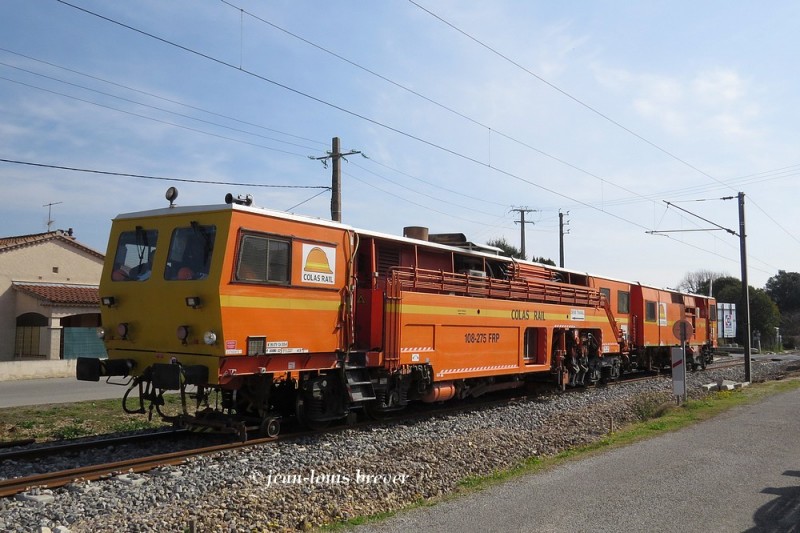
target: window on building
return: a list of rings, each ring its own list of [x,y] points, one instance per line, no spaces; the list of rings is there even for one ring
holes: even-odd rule
[[[47,355],[43,351],[42,343],[43,335],[48,334],[48,321],[46,317],[37,313],[26,313],[17,317],[16,324],[14,357],[43,357]]]
[[[235,275],[237,281],[260,283],[279,283],[288,284],[290,280],[290,241],[278,238],[251,234],[243,234],[240,239],[239,253]]]
[[[629,292],[625,291],[618,291],[618,312],[621,313],[626,313],[626,314],[630,312],[630,296]]]

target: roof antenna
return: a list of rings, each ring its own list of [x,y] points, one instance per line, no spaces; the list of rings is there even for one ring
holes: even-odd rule
[[[51,215],[52,210],[52,206],[55,205],[61,204],[64,202],[50,202],[52,203],[45,204],[41,207],[48,207],[47,229],[48,234],[51,230],[51,227],[54,222]]]

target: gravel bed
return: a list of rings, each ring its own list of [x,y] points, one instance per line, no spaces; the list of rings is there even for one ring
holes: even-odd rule
[[[18,497],[0,499],[0,531],[13,531],[108,532],[223,531],[303,530],[341,519],[398,509],[416,501],[449,493],[466,477],[486,475],[514,465],[528,457],[549,455],[602,438],[612,427],[640,419],[642,411],[673,400],[671,379],[666,378],[592,389],[584,393],[552,395],[469,412],[404,423],[345,430],[192,459],[186,464],[141,474],[131,474],[97,482],[81,482],[59,489],[38,491],[38,501]],[[743,368],[710,369],[687,377],[687,389],[692,397],[702,396],[701,384],[723,379],[742,381]],[[776,379],[800,367],[797,362],[753,362],[752,381]],[[4,466],[6,476],[15,474]]]

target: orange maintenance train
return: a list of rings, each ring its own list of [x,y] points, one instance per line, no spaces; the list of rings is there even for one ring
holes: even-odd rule
[[[471,243],[461,234],[428,234],[427,228],[407,228],[404,238],[356,229],[342,224],[253,207],[250,199],[227,197],[225,204],[191,207],[175,206],[176,189],[168,191],[169,208],[120,215],[114,219],[101,283],[102,329],[109,359],[79,358],[77,379],[97,381],[101,376],[127,376],[132,380],[122,402],[126,412],[157,412],[178,425],[277,435],[281,421],[291,417],[314,429],[359,411],[373,416],[401,409],[413,401],[438,402],[522,386],[532,380],[549,380],[561,387],[618,379],[624,372],[669,366],[671,348],[686,340],[689,364],[695,368],[710,362],[717,337],[714,299],[503,257],[496,248]],[[171,416],[163,408],[164,391],[180,391],[183,412]]]

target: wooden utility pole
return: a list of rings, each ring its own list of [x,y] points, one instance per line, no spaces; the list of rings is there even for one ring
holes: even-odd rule
[[[569,234],[569,230],[564,231],[564,226],[569,225],[569,221],[564,222],[564,216],[565,214],[559,211],[559,256],[560,260],[559,265],[562,269],[564,266],[564,235]],[[567,216],[569,213],[567,211]]]
[[[345,153],[340,153],[340,140],[337,136],[332,139],[332,149],[326,156],[316,157],[312,157],[312,159],[320,160],[327,168],[327,160],[330,159],[332,163],[331,210],[331,219],[337,222],[341,222],[341,217],[342,213],[341,206],[341,159],[348,155],[361,154],[361,151],[352,150]]]
[[[521,247],[520,251],[523,259],[527,260],[526,249],[525,224],[528,223],[533,224],[533,221],[525,221],[525,214],[528,213],[536,211],[528,208],[527,208],[514,208],[510,210],[520,214],[520,220],[514,222],[520,224],[521,228]]]
[[[744,313],[744,348],[745,382],[751,382],[751,337],[749,291],[746,245],[744,192],[738,192],[739,222],[740,254],[742,285],[742,292],[743,302],[745,306]]]

